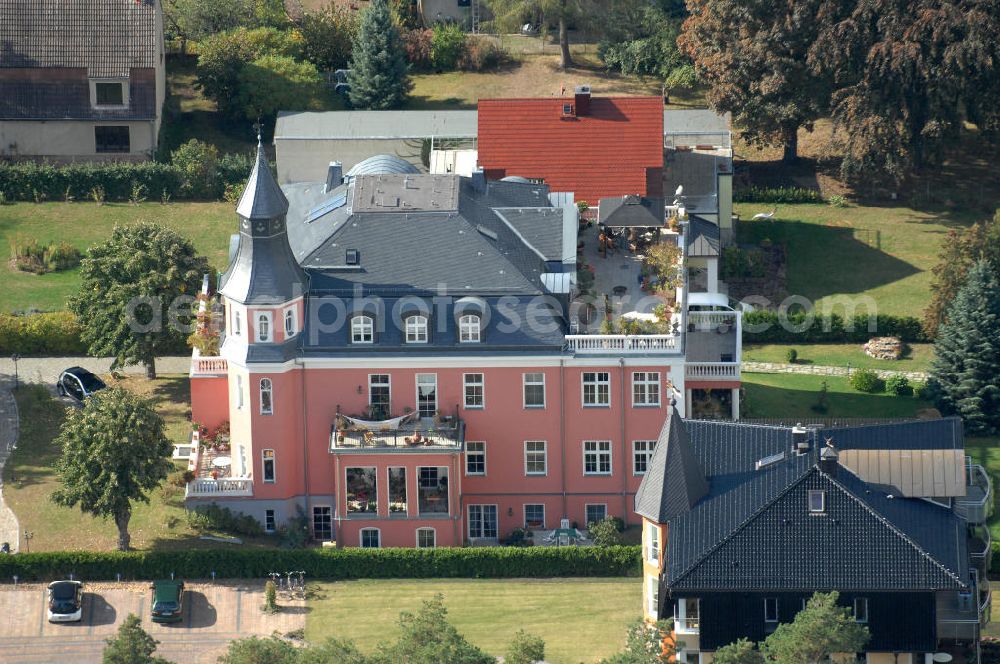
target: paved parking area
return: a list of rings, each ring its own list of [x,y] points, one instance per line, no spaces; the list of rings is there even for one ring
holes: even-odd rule
[[[70,655],[74,664],[100,663],[105,640],[131,612],[142,618],[144,628],[160,642],[157,654],[179,664],[214,663],[232,639],[253,635],[282,634],[305,627],[305,601],[278,599],[283,610],[273,615],[263,613],[263,584],[220,583],[216,584],[187,584],[183,621],[171,625],[153,624],[149,616],[151,596],[148,584],[89,584],[85,586],[83,618],[79,623],[51,624],[46,619],[45,585],[3,586],[0,590],[0,662],[7,664],[47,664]]]

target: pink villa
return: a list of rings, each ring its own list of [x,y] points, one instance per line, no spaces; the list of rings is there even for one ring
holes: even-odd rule
[[[719,249],[719,227],[684,213],[635,196],[623,196],[605,225],[581,222],[573,195],[516,176],[488,182],[481,170],[470,176],[423,174],[401,159],[380,154],[344,173],[335,161],[322,181],[278,186],[261,152],[238,207],[239,244],[218,288],[225,321],[218,357],[192,356],[192,418],[209,430],[229,422],[231,449],[222,453],[193,446],[191,464],[198,472],[185,493],[189,508],[213,502],[256,517],[271,532],[301,511],[308,517],[314,539],[347,547],[424,547],[498,543],[518,527],[532,531],[537,544],[567,525],[581,528],[610,514],[637,525],[633,501],[672,403],[690,416],[693,395],[723,395],[724,417],[739,418],[740,316],[720,293],[689,291],[688,260]],[[643,259],[644,253],[662,242],[676,246],[676,265],[656,274]]]

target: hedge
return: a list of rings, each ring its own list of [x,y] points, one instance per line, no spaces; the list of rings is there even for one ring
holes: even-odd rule
[[[0,313],[0,356],[9,356],[13,354],[26,355],[86,355],[86,347],[80,338],[80,328],[77,318],[72,312],[17,314]]]
[[[874,330],[869,331],[870,318],[867,313],[855,315],[847,319],[834,312],[828,316],[816,311],[812,324],[807,327],[808,315],[804,312],[790,313],[783,317],[785,325],[777,311],[757,310],[743,314],[743,339],[749,343],[862,343],[875,336],[895,336],[908,343],[924,343],[929,341],[919,319],[910,316],[878,315],[874,317]],[[754,327],[762,328],[754,332]]]
[[[265,578],[269,572],[305,571],[307,579],[408,578],[616,577],[641,575],[641,548],[637,546],[589,547],[492,547],[416,549],[400,548],[370,549],[352,548],[330,549],[196,549],[147,552],[45,552],[0,556],[0,578],[10,580],[16,574],[20,581],[40,581],[62,578],[71,573],[85,581],[114,580],[120,573],[123,580],[148,580],[168,577],[171,573],[181,578],[209,578],[213,570],[218,578]]]
[[[752,203],[777,203],[786,204],[819,203],[825,202],[822,196],[817,190],[798,187],[761,187],[753,186],[746,188],[737,188],[733,194],[733,202]]]

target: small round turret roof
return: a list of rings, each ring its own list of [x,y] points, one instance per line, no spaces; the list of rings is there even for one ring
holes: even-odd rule
[[[375,155],[355,164],[347,173],[347,177],[356,177],[360,175],[383,174],[416,174],[420,173],[419,169],[409,162],[397,156],[384,154]]]
[[[502,178],[501,177],[501,181],[525,184],[531,184],[530,180],[521,176],[507,176]]]

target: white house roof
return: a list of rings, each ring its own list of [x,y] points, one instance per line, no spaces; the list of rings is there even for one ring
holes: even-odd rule
[[[478,124],[476,110],[445,111],[432,110],[428,111],[345,111],[311,112],[280,111],[278,116],[274,140],[360,139],[451,138],[469,138],[477,136]]]

